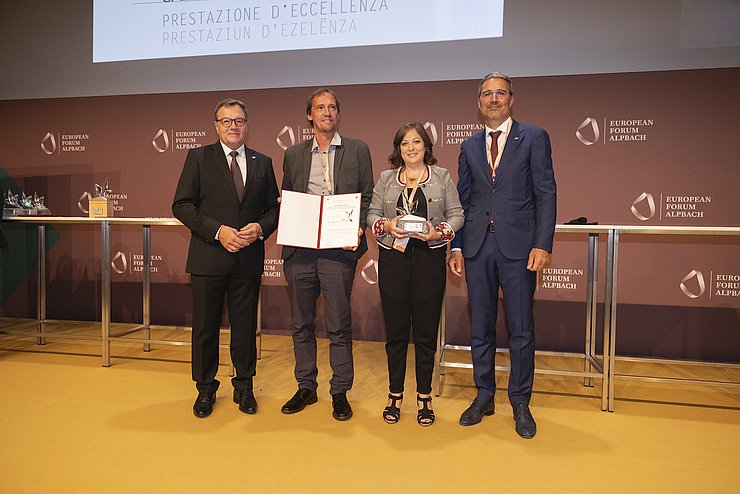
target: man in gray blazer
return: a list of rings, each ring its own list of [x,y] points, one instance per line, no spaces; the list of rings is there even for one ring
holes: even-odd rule
[[[346,395],[353,383],[352,333],[350,299],[357,261],[368,248],[364,233],[374,183],[371,158],[368,146],[362,141],[340,136],[337,131],[340,115],[340,101],[333,91],[322,87],[311,94],[306,102],[306,117],[314,130],[314,138],[297,144],[287,149],[284,157],[282,190],[286,190],[318,195],[361,193],[360,228],[358,232],[358,245],[337,249],[318,250],[283,246],[284,270],[290,294],[293,314],[293,336],[295,359],[295,375],[299,390],[282,408],[282,413],[291,414],[303,410],[306,406],[317,402],[317,380],[315,320],[316,302],[320,293],[324,295],[325,325],[330,342],[330,362],[333,373],[330,383],[333,407],[333,417],[338,420],[348,420],[353,414]]]

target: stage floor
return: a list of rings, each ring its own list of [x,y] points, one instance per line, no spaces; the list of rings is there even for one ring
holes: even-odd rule
[[[507,375],[500,376],[495,415],[470,428],[458,426],[458,417],[475,395],[470,369],[446,369],[441,396],[433,401],[438,420],[432,427],[422,428],[415,421],[413,358],[410,354],[401,420],[397,425],[384,424],[381,414],[387,392],[386,361],[382,342],[355,342],[355,386],[349,394],[355,417],[339,423],[330,416],[328,341],[319,340],[319,402],[294,415],[283,415],[279,409],[295,391],[291,338],[265,334],[254,387],[260,408],[254,416],[241,414],[231,399],[227,351],[223,350],[219,378],[222,382],[213,414],[207,420],[194,418],[191,409],[196,393],[190,378],[189,347],[155,347],[146,355],[139,345],[114,343],[112,367],[101,367],[99,342],[52,341],[40,347],[31,339],[0,338],[0,377],[6,389],[0,424],[0,491],[9,493],[44,492],[218,492],[415,492],[426,493],[483,492],[571,493],[576,492],[702,492],[737,493],[740,482],[740,392],[733,389],[618,381],[615,413],[600,410],[600,386],[585,388],[581,379],[537,375],[532,407],[539,431],[533,440],[523,440],[516,434],[505,391]],[[727,370],[725,378],[738,381],[738,370]],[[712,369],[692,368],[690,372],[718,372]]]

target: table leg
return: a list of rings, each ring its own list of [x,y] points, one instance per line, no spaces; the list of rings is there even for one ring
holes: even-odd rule
[[[151,318],[150,312],[151,308],[151,225],[143,225],[143,254],[144,260],[143,273],[142,316],[144,328],[144,334],[146,339],[151,339],[151,328],[150,330]],[[143,348],[145,352],[151,351],[151,343],[144,343]]]
[[[110,366],[110,319],[111,287],[110,264],[110,225],[108,221],[101,221],[101,306],[102,308],[101,313],[102,364],[105,368]]]
[[[45,323],[47,316],[47,308],[46,304],[47,300],[46,285],[46,256],[45,225],[39,224],[37,229],[38,231],[38,260],[37,301],[37,319],[38,323],[37,330],[37,345],[46,345],[46,338],[43,336],[45,332]]]
[[[616,321],[617,313],[617,288],[618,266],[619,231],[615,230],[612,248],[613,250],[612,262],[608,264],[612,272],[610,294],[610,317],[609,328],[610,342],[609,346],[610,350],[609,378],[608,409],[612,413],[614,410],[615,365],[616,357],[616,341],[617,325]]]

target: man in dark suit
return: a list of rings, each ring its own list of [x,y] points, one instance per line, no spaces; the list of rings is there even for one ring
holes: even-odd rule
[[[193,302],[192,343],[192,375],[199,393],[192,410],[197,418],[207,417],[212,411],[219,382],[216,378],[219,358],[219,337],[223,305],[226,297],[231,331],[230,351],[236,374],[232,381],[234,389],[233,398],[243,413],[256,414],[257,403],[253,393],[253,379],[256,367],[256,331],[258,299],[264,264],[264,240],[277,228],[278,206],[278,191],[271,158],[246,147],[244,143],[248,132],[247,111],[243,101],[227,99],[218,103],[214,112],[214,126],[220,142],[189,150],[177,187],[172,207],[173,215],[192,231],[186,269],[191,275]]]
[[[464,261],[472,316],[471,343],[477,397],[460,418],[460,424],[467,426],[481,422],[483,416],[493,414],[495,385],[494,373],[495,341],[499,286],[502,290],[510,333],[509,346],[511,365],[508,393],[513,410],[516,431],[524,438],[535,437],[536,425],[529,409],[534,375],[535,338],[533,316],[533,299],[536,286],[536,272],[548,265],[553,241],[556,213],[556,187],[552,164],[550,138],[544,129],[520,123],[510,117],[514,100],[512,83],[508,77],[499,73],[490,73],[479,84],[478,108],[485,122],[485,130],[464,141],[460,149],[458,190],[466,218],[465,225],[455,238],[449,264],[452,273],[461,277]]]
[[[314,128],[314,138],[287,148],[284,156],[282,189],[318,195],[356,193],[361,193],[360,228],[358,232],[358,245],[337,249],[317,250],[284,246],[283,250],[284,270],[290,293],[293,315],[293,336],[295,359],[295,376],[298,383],[298,391],[282,408],[282,412],[289,414],[299,412],[309,405],[317,402],[317,379],[315,321],[316,300],[323,293],[326,322],[326,329],[330,343],[330,362],[333,373],[330,383],[334,419],[347,421],[353,414],[346,395],[353,383],[352,333],[350,299],[357,261],[367,249],[364,231],[374,185],[370,152],[367,145],[361,141],[341,136],[336,131],[340,116],[340,101],[332,90],[322,88],[313,92],[307,100],[306,117]]]
[[[2,231],[2,229],[1,224],[0,227],[0,248],[3,248],[8,246],[8,244],[7,240]],[[0,216],[0,224],[2,223],[2,220]]]

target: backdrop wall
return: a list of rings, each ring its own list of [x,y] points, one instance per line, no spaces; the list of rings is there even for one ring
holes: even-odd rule
[[[736,191],[740,108],[736,102],[740,68],[569,76],[515,78],[515,119],[542,126],[550,131],[559,194],[558,223],[583,215],[604,224],[727,226],[740,225],[740,199]],[[280,183],[283,147],[312,136],[304,115],[305,99],[313,87],[0,101],[0,132],[0,190],[39,192],[55,215],[84,215],[95,184],[108,180],[115,198],[117,216],[169,216],[172,196],[188,148],[216,141],[211,117],[215,102],[227,95],[245,100],[250,112],[249,146],[272,156]],[[624,237],[620,252],[620,352],[632,354],[740,361],[740,252],[737,239],[685,237]],[[457,178],[456,162],[460,142],[481,128],[476,111],[477,80],[335,86],[342,100],[341,134],[364,139],[371,148],[376,178],[386,167],[393,134],[402,123],[414,120],[424,123],[435,142],[435,156]],[[541,277],[537,294],[538,348],[575,351],[582,344],[586,257],[585,239],[575,235],[558,235],[551,268]],[[90,227],[58,226],[49,233],[48,318],[95,319],[99,314],[99,237]],[[152,247],[153,321],[160,324],[190,325],[190,294],[184,269],[189,233],[183,228],[155,228]],[[35,312],[35,230],[6,223],[3,227],[12,245],[2,253],[2,316],[30,315]],[[114,319],[125,321],[141,318],[140,288],[142,257],[140,229],[123,227],[112,231]],[[381,340],[384,332],[376,283],[376,247],[360,260],[353,296],[355,338]],[[287,332],[291,321],[279,252],[273,238],[268,241],[263,323],[267,331]],[[447,294],[448,336],[452,342],[469,342],[469,320],[464,283],[450,279]]]
[[[529,0],[504,1],[503,37],[479,40],[278,52],[92,64],[93,12],[92,0],[66,0],[58,3],[41,0],[3,0],[0,4],[0,100],[13,99],[291,87],[348,84],[476,79],[494,67],[513,76],[562,75],[730,67],[740,67],[740,4],[733,0],[623,0],[616,2]],[[168,2],[174,11],[206,9],[208,2]],[[405,0],[386,0],[390,9]],[[454,13],[459,0],[446,0]],[[280,6],[308,2],[274,2]]]

